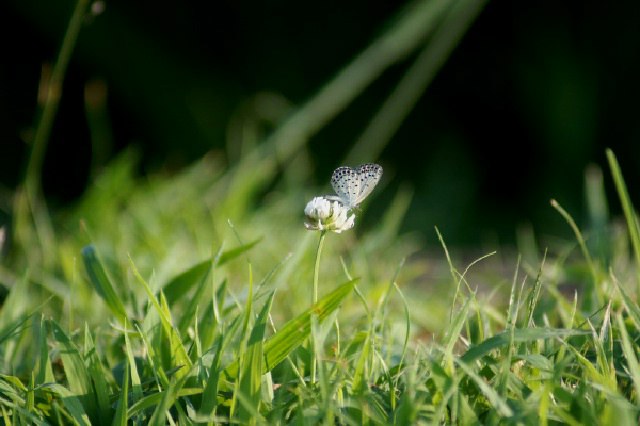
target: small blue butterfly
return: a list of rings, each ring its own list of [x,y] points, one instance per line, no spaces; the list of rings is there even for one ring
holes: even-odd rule
[[[367,163],[354,168],[345,166],[337,168],[332,175],[331,184],[337,196],[327,196],[328,199],[339,201],[348,209],[356,208],[373,190],[380,180],[383,173],[383,168],[379,165],[371,163]]]

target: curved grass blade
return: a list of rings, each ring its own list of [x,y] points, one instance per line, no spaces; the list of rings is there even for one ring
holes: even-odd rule
[[[172,305],[187,294],[193,287],[201,284],[208,276],[213,266],[221,266],[248,251],[260,242],[262,238],[259,238],[249,243],[244,244],[229,250],[218,253],[214,258],[205,260],[192,266],[192,267],[176,276],[166,283],[162,288],[168,303]]]
[[[97,293],[102,297],[111,311],[116,317],[120,323],[124,324],[124,320],[127,316],[123,302],[116,292],[103,266],[98,257],[94,245],[88,245],[83,248],[81,252],[87,274]]]
[[[622,314],[616,314],[616,322],[620,335],[624,357],[626,358],[630,378],[631,378],[636,392],[636,396],[640,395],[640,365],[634,349],[634,345],[631,341],[623,319]]]
[[[186,295],[194,286],[198,286],[200,283],[205,282],[212,268],[213,262],[212,258],[199,263],[198,263],[187,270],[176,276],[167,283],[162,289],[168,303],[172,305]]]
[[[264,347],[264,355],[262,365],[262,373],[270,371],[281,362],[296,348],[306,341],[310,333],[311,319],[312,314],[316,316],[319,324],[326,319],[331,313],[337,309],[344,298],[352,292],[358,279],[356,278],[345,283],[323,298],[315,305],[286,324],[265,342]],[[224,371],[227,376],[232,378],[237,377],[238,371],[238,362],[236,361],[229,365]]]
[[[251,242],[229,250],[222,253],[217,260],[216,265],[221,266],[233,259],[241,255],[245,252],[249,250],[259,243],[263,239],[261,237]]]
[[[84,409],[85,405],[81,401],[79,397],[73,392],[58,383],[47,383],[42,385],[41,389],[45,389],[55,394],[59,397],[71,418],[73,418],[75,424],[83,426],[89,426],[92,424]]]
[[[513,342],[524,342],[537,340],[589,334],[590,332],[585,330],[569,329],[537,328],[527,328],[523,329],[513,329]],[[508,345],[510,341],[512,330],[506,330],[487,339],[480,344],[472,347],[466,351],[464,355],[460,358],[462,362],[469,363],[480,358],[495,349]]]
[[[606,153],[611,172],[618,195],[620,199],[624,214],[627,223],[629,235],[634,249],[636,264],[640,264],[640,226],[636,212],[632,203],[618,162],[615,155],[611,149],[607,149]]]
[[[77,346],[73,343],[58,324],[51,320],[49,324],[53,338],[60,346],[60,358],[64,367],[65,377],[69,384],[68,390],[62,386],[56,386],[55,391],[60,394],[66,407],[71,413],[76,420],[82,419],[82,422],[89,424],[89,418],[97,419],[96,403],[94,399],[95,395],[89,374]]]

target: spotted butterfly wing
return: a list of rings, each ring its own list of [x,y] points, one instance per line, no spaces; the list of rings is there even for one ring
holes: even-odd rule
[[[355,168],[347,167],[339,167],[333,173],[331,180],[332,186],[337,195],[338,199],[342,202],[344,206],[350,209],[358,206],[373,190],[381,178],[383,170],[381,166],[371,163],[366,163]]]

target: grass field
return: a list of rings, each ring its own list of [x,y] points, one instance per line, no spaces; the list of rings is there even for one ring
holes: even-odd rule
[[[444,249],[437,255],[421,256],[417,242],[396,232],[409,203],[408,194],[400,192],[376,225],[362,233],[358,228],[340,234],[326,233],[321,258],[316,258],[320,232],[304,230],[302,208],[308,193],[284,177],[265,195],[210,156],[172,179],[158,176],[142,181],[133,179],[134,156],[125,154],[107,168],[75,208],[53,218],[52,251],[43,250],[36,228],[18,220],[11,253],[1,261],[1,280],[7,290],[0,315],[1,407],[5,424],[83,424],[302,423],[377,424],[498,423],[637,424],[640,377],[637,346],[640,318],[637,296],[640,230],[613,154],[609,153],[610,166],[626,213],[627,223],[602,222],[598,214],[607,209],[592,199],[591,228],[583,233],[558,203],[552,203],[576,233],[576,239],[545,249],[521,246],[522,257],[490,252],[465,265],[456,260],[461,254]],[[317,262],[319,302],[313,304],[312,292]],[[601,195],[596,177],[592,193]]]
[[[259,145],[249,140],[237,162],[227,163],[223,154],[214,152],[176,175],[153,174],[141,179],[135,172],[139,159],[134,150],[124,152],[98,173],[78,203],[61,211],[49,211],[41,194],[40,171],[62,81],[83,14],[74,15],[51,77],[51,85],[34,134],[33,151],[24,183],[15,194],[12,226],[0,230],[0,282],[3,292],[0,313],[0,417],[4,424],[398,424],[638,424],[640,385],[637,342],[640,337],[640,226],[614,153],[609,150],[607,172],[591,168],[586,175],[587,212],[566,212],[555,199],[550,203],[576,238],[538,245],[534,233],[521,231],[517,250],[492,247],[485,253],[446,248],[446,233],[434,228],[433,237],[442,250],[427,253],[417,237],[398,231],[411,203],[411,191],[400,189],[375,220],[366,221],[368,200],[356,214],[355,229],[339,233],[305,230],[303,208],[312,197],[328,192],[329,180],[313,185],[305,141],[385,68],[418,46],[416,28],[433,30],[432,38],[365,134],[384,136],[356,142],[348,160],[363,162],[375,159],[403,118],[393,112],[415,103],[413,88],[423,90],[480,8],[477,2],[459,2],[447,9],[447,2],[429,2],[393,26]],[[624,218],[609,218],[604,180],[612,179]],[[582,229],[571,216],[586,213],[587,221]],[[371,57],[382,68],[371,70]]]

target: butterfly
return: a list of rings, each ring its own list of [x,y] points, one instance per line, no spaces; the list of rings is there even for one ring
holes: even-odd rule
[[[331,179],[331,184],[337,196],[327,196],[328,199],[339,201],[348,209],[356,208],[373,190],[380,180],[383,173],[383,168],[379,165],[371,163],[367,163],[354,168],[345,166],[337,168],[333,173]]]

